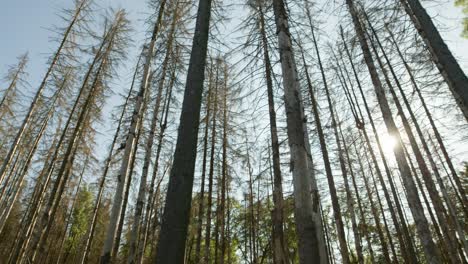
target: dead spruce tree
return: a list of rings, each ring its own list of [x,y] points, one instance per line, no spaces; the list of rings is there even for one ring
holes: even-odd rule
[[[401,137],[392,115],[381,81],[376,68],[374,62],[366,37],[359,18],[359,13],[352,0],[347,0],[346,3],[351,14],[354,26],[364,57],[366,64],[368,68],[375,91],[388,133],[397,137],[397,145],[394,149],[394,154],[407,191],[409,205],[417,228],[419,237],[423,245],[424,252],[428,263],[440,263],[440,254],[435,245],[430,231],[428,222],[425,216],[420,199],[417,193],[417,189],[407,161],[403,153],[401,142]]]
[[[287,118],[287,128],[291,159],[291,170],[293,175],[296,225],[299,242],[299,247],[300,263],[327,263],[326,247],[324,241],[322,230],[319,195],[317,189],[311,190],[311,186],[316,186],[315,179],[310,179],[310,172],[313,168],[311,163],[308,139],[307,132],[306,121],[304,115],[297,70],[293,50],[291,36],[289,29],[285,4],[283,0],[274,0],[273,3],[277,32],[279,50],[283,75],[284,100]]]
[[[33,115],[38,107],[38,103],[41,99],[46,88],[49,79],[61,57],[64,50],[71,40],[70,39],[74,33],[74,30],[83,20],[82,14],[85,13],[90,4],[90,0],[81,0],[77,2],[76,10],[74,10],[68,26],[65,30],[61,41],[57,50],[52,57],[47,71],[35,95],[21,126],[18,130],[14,139],[4,159],[0,168],[0,182],[2,181],[12,160],[14,157],[17,149],[23,138],[25,132],[29,126]]]

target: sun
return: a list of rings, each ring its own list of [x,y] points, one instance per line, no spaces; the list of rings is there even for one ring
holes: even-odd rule
[[[395,148],[397,145],[397,141],[396,137],[385,132],[383,133],[382,133],[380,138],[383,151],[387,153],[392,153]]]

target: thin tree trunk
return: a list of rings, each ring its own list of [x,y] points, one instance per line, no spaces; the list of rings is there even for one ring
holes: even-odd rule
[[[222,183],[221,192],[221,204],[220,208],[221,222],[221,245],[220,264],[224,264],[225,260],[226,246],[225,228],[226,224],[225,222],[226,208],[226,201],[227,177],[227,160],[228,130],[228,108],[227,103],[228,89],[228,77],[227,66],[228,65],[224,64],[224,81],[223,104],[223,130],[222,153],[222,174],[221,185]]]
[[[159,167],[160,157],[161,152],[167,126],[168,120],[168,116],[172,99],[172,93],[175,81],[176,81],[176,67],[172,67],[170,83],[169,86],[165,101],[163,116],[164,116],[160,123],[160,128],[156,153],[155,162],[152,175],[151,183],[149,188],[148,197],[148,202],[146,207],[145,216],[143,223],[142,233],[143,237],[140,239],[141,241],[139,244],[139,252],[137,256],[137,263],[141,263],[143,259],[147,241],[149,229],[149,225],[152,213],[154,201],[154,188]],[[159,186],[164,177],[161,177],[157,187],[159,191]],[[159,193],[155,196],[158,197]],[[178,53],[178,48],[176,53]]]
[[[213,105],[214,103],[213,110],[213,114],[211,142],[211,148],[210,159],[208,191],[207,206],[207,216],[206,227],[204,255],[204,260],[206,263],[210,263],[210,257],[211,229],[212,205],[212,201],[214,170],[214,161],[216,138],[216,125],[218,106],[218,69],[219,65],[216,61],[216,69],[214,85],[215,92],[214,90]]]
[[[306,78],[307,82],[310,99],[312,103],[312,111],[313,113],[322,153],[325,169],[327,179],[332,202],[335,223],[340,247],[340,251],[342,258],[343,263],[350,263],[349,254],[346,241],[346,235],[345,235],[343,222],[341,214],[341,210],[338,199],[334,178],[328,153],[327,145],[319,113],[319,109],[318,104],[316,98],[312,89],[312,83],[309,76],[308,69],[303,52],[302,53],[302,58],[305,69]],[[325,87],[327,89],[326,79],[322,75]],[[336,125],[335,121],[331,121],[333,122],[332,126]],[[319,59],[319,65],[322,63]],[[334,115],[333,110],[331,110],[333,116]],[[331,102],[329,102],[329,106],[331,106]],[[323,70],[321,74],[324,74]]]
[[[199,263],[201,254],[201,246],[203,223],[204,209],[205,189],[206,167],[207,162],[208,146],[209,127],[209,123],[211,116],[211,88],[209,86],[207,99],[206,103],[205,126],[204,136],[203,151],[202,172],[201,179],[201,185],[199,205],[198,212],[197,231],[197,235],[195,257],[195,263]],[[211,66],[209,71],[211,75]],[[211,80],[211,76],[209,77]]]
[[[383,163],[386,175],[389,180],[391,190],[395,203],[398,215],[401,222],[401,229],[400,224],[396,216],[394,208],[384,180],[375,154],[367,132],[364,128],[364,121],[357,120],[357,127],[363,130],[362,131],[366,142],[367,147],[370,152],[373,163],[387,202],[400,244],[405,261],[409,263],[418,263],[417,256],[413,246],[409,231],[405,219],[401,203],[399,201],[396,188],[391,179],[391,174],[388,163],[382,148],[380,137],[378,133],[365,95],[356,69],[351,55],[344,38],[343,30],[340,27],[341,35],[345,50],[353,71],[358,87],[371,127],[376,139],[377,147]],[[357,106],[361,120],[364,120],[362,112],[359,106],[357,97],[352,86],[350,87]],[[345,72],[350,83],[352,83],[349,75],[347,71]],[[354,104],[350,101],[351,106]],[[345,86],[346,89],[346,82],[344,82]],[[402,234],[404,237],[404,241],[402,236]]]
[[[273,164],[273,200],[274,204],[273,215],[273,247],[275,264],[287,264],[286,252],[286,248],[284,244],[284,229],[283,225],[284,219],[284,205],[282,185],[282,180],[280,160],[279,145],[276,118],[276,112],[274,100],[272,73],[271,74],[272,68],[269,52],[268,38],[267,37],[264,13],[261,4],[259,4],[260,34],[261,32],[263,54],[268,100],[271,144]]]
[[[100,179],[98,192],[96,196],[95,204],[93,209],[91,221],[85,237],[84,249],[80,258],[79,263],[82,264],[87,263],[92,244],[94,237],[94,233],[96,228],[97,222],[98,213],[101,205],[105,184],[106,179],[108,174],[114,153],[114,149],[121,129],[122,124],[128,105],[131,96],[133,91],[136,78],[141,60],[141,55],[138,60],[132,80],[131,88],[130,89],[123,105],[123,108],[120,116],[115,134],[109,150],[109,153],[105,161],[103,173]]]
[[[364,56],[375,90],[388,132],[388,133],[397,137],[398,141],[397,145],[394,149],[394,154],[405,186],[408,192],[408,201],[423,247],[427,262],[431,264],[440,263],[440,255],[438,250],[433,242],[428,223],[423,210],[421,202],[417,194],[417,189],[414,181],[412,177],[410,169],[402,151],[401,141],[401,137],[392,115],[385,93],[376,68],[361,24],[359,20],[357,11],[352,0],[346,0],[347,4],[353,20],[354,27],[360,43]]]

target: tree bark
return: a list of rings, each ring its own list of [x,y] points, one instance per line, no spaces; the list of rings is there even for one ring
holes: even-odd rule
[[[188,225],[189,221],[196,156],[198,131],[202,95],[203,89],[208,40],[211,9],[211,0],[200,0],[198,9],[196,26],[189,66],[183,103],[173,164],[170,175],[168,189],[156,256],[156,260],[157,264],[183,263]]]
[[[283,0],[273,0],[273,6],[274,10],[281,64],[283,74],[284,98],[287,120],[287,130],[291,159],[291,169],[293,176],[296,227],[299,241],[299,249],[300,263],[327,263],[326,247],[323,238],[320,209],[320,203],[318,193],[313,190],[311,197],[311,186],[310,171],[312,168],[307,152],[306,121],[303,111],[302,101],[296,63],[294,57],[285,4]]]
[[[468,121],[468,79],[455,58],[445,43],[429,15],[421,4],[419,0],[400,0],[406,12],[412,21],[419,34],[426,44],[431,54],[432,59],[444,78],[466,120]]]

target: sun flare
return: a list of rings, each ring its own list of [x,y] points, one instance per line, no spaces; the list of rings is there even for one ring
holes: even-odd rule
[[[397,144],[397,140],[396,137],[387,133],[382,133],[381,140],[382,149],[387,153],[392,153]]]

